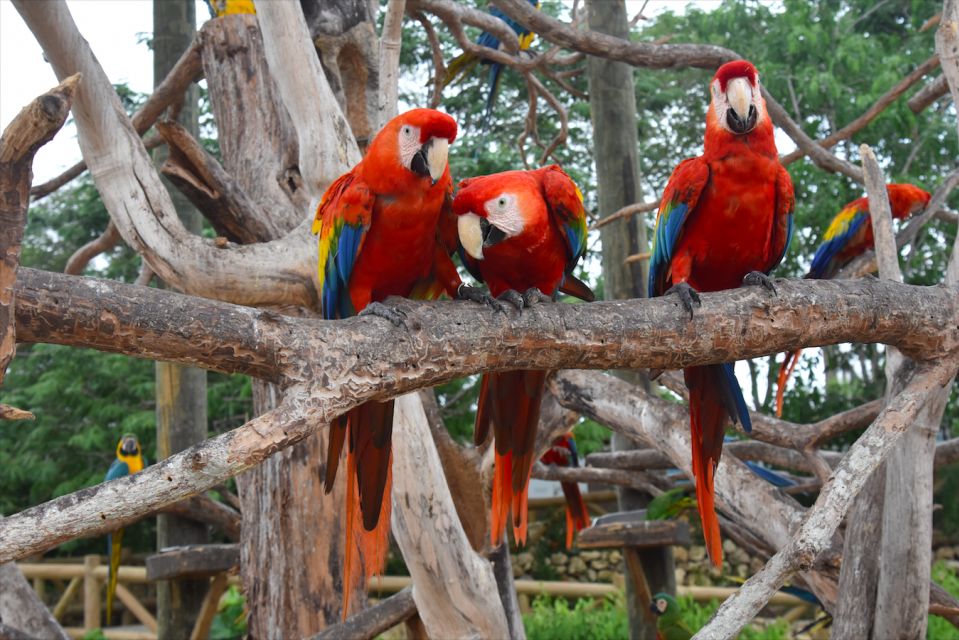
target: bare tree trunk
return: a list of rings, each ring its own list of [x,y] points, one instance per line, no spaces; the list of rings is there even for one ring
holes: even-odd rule
[[[610,215],[621,208],[641,200],[633,68],[625,63],[590,57],[587,65],[599,203],[600,218]],[[642,298],[646,296],[645,285],[647,266],[645,261],[626,263],[626,257],[648,250],[645,226],[639,216],[633,216],[601,228],[603,270],[606,299]],[[628,39],[629,22],[624,1],[589,0],[586,4],[590,29]],[[649,586],[653,593],[660,591],[675,592],[674,568],[671,549],[652,549],[638,551]],[[627,570],[627,596],[631,636],[635,640],[656,638],[655,624],[647,622],[643,609],[649,604],[636,601],[636,588]],[[650,499],[649,495],[627,488],[617,487],[617,502],[621,511],[643,508]],[[614,451],[636,448],[636,444],[616,432],[611,438]],[[649,382],[645,372],[620,372],[621,376],[649,389]]]
[[[46,640],[65,640],[69,637],[39,598],[34,590],[14,563],[0,564],[0,622],[21,632],[28,637]]]
[[[156,376],[156,415],[157,457],[162,459],[207,439],[206,371],[173,363],[157,362],[155,366]],[[195,4],[192,0],[154,0],[153,15],[154,86],[161,84],[182,55],[193,43],[196,23]],[[207,579],[161,580],[157,586],[157,609],[158,635],[163,638],[188,637],[201,607],[208,587]],[[157,518],[157,549],[209,542],[209,533],[206,525],[190,519],[162,513]],[[178,215],[188,230],[197,234],[202,231],[202,217],[187,198],[168,181],[164,180]],[[177,120],[194,137],[198,136],[197,88],[192,85],[185,93]],[[153,153],[156,164],[161,165],[167,156],[167,149],[161,146]]]

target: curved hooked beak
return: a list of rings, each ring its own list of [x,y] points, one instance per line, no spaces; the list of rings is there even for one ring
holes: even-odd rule
[[[734,133],[741,134],[748,133],[756,126],[757,118],[757,112],[755,107],[752,103],[752,86],[747,78],[734,78],[727,83],[726,96],[730,107],[726,115],[727,124]]]
[[[445,138],[438,138],[434,137],[421,146],[413,156],[410,163],[410,170],[423,177],[429,176],[434,186],[445,171],[448,160],[449,140]]]
[[[127,455],[136,455],[137,451],[137,441],[133,438],[125,438],[121,447],[121,452]]]
[[[479,260],[484,259],[483,249],[499,243],[507,237],[506,233],[492,224],[485,218],[470,212],[458,217],[457,223],[460,242],[466,252],[474,259]]]

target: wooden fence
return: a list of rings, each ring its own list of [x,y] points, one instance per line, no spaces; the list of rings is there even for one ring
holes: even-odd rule
[[[53,608],[53,616],[61,621],[68,607],[82,590],[83,608],[83,627],[67,627],[66,631],[73,638],[80,638],[89,630],[100,628],[102,623],[101,614],[108,569],[99,556],[87,555],[82,563],[23,563],[18,566],[27,579],[31,580],[38,593],[43,593],[46,588],[45,582],[51,580],[66,581],[66,587]],[[155,617],[129,590],[126,585],[147,583],[146,568],[141,566],[120,566],[118,574],[117,597],[145,629],[105,628],[103,632],[107,640],[157,640],[157,622]],[[515,582],[518,595],[529,597],[543,594],[552,596],[573,598],[598,597],[614,594],[622,588],[621,584],[523,580]],[[679,594],[689,596],[698,601],[721,600],[729,596],[735,588],[713,587],[679,586]],[[376,595],[396,592],[411,584],[410,577],[384,576],[370,580],[368,587],[370,593]],[[784,593],[777,593],[769,604],[790,606],[797,610],[809,605],[797,597]],[[229,584],[239,583],[238,576],[229,576]]]

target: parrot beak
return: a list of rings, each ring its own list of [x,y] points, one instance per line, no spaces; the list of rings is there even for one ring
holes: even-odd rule
[[[491,224],[487,218],[478,216],[472,213],[468,213],[458,217],[458,232],[461,244],[468,254],[475,259],[483,260],[483,249],[493,246],[507,238],[507,234],[499,228]]]
[[[424,144],[414,155],[410,164],[410,169],[416,174],[424,177],[429,176],[432,181],[432,185],[435,185],[445,172],[448,161],[449,141],[445,138],[434,138]]]
[[[136,438],[128,437],[123,439],[121,450],[125,455],[136,455],[137,451],[137,443]]]
[[[734,78],[727,83],[726,95],[730,108],[727,112],[726,120],[729,127],[734,133],[741,134],[747,133],[755,127],[757,119],[757,113],[755,107],[752,103],[752,86],[747,78]]]
[[[473,213],[467,213],[458,217],[457,222],[459,239],[462,246],[469,256],[477,260],[483,260],[483,237],[481,221],[486,221]]]

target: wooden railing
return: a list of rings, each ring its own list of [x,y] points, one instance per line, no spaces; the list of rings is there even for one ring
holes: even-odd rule
[[[32,581],[35,589],[42,593],[45,580],[68,581],[67,586],[51,612],[60,621],[68,607],[83,588],[83,627],[67,627],[66,632],[73,638],[80,638],[88,631],[101,627],[102,600],[109,568],[102,564],[100,556],[85,556],[83,563],[23,563],[18,566],[26,578]],[[117,598],[147,630],[143,631],[118,628],[104,628],[103,633],[107,640],[157,640],[157,623],[155,618],[124,585],[147,583],[146,567],[120,566],[118,574]],[[622,589],[621,577],[617,584],[527,580],[515,580],[517,593],[523,596],[545,595],[570,598],[601,597],[614,594]],[[678,586],[679,595],[689,596],[698,601],[723,600],[736,590],[731,587],[714,587]],[[383,576],[369,580],[368,590],[371,594],[394,593],[411,584],[411,578],[402,576]],[[790,594],[776,593],[769,604],[790,606],[795,609],[808,607],[808,603]],[[229,582],[236,585],[239,581],[238,576],[229,576]]]

